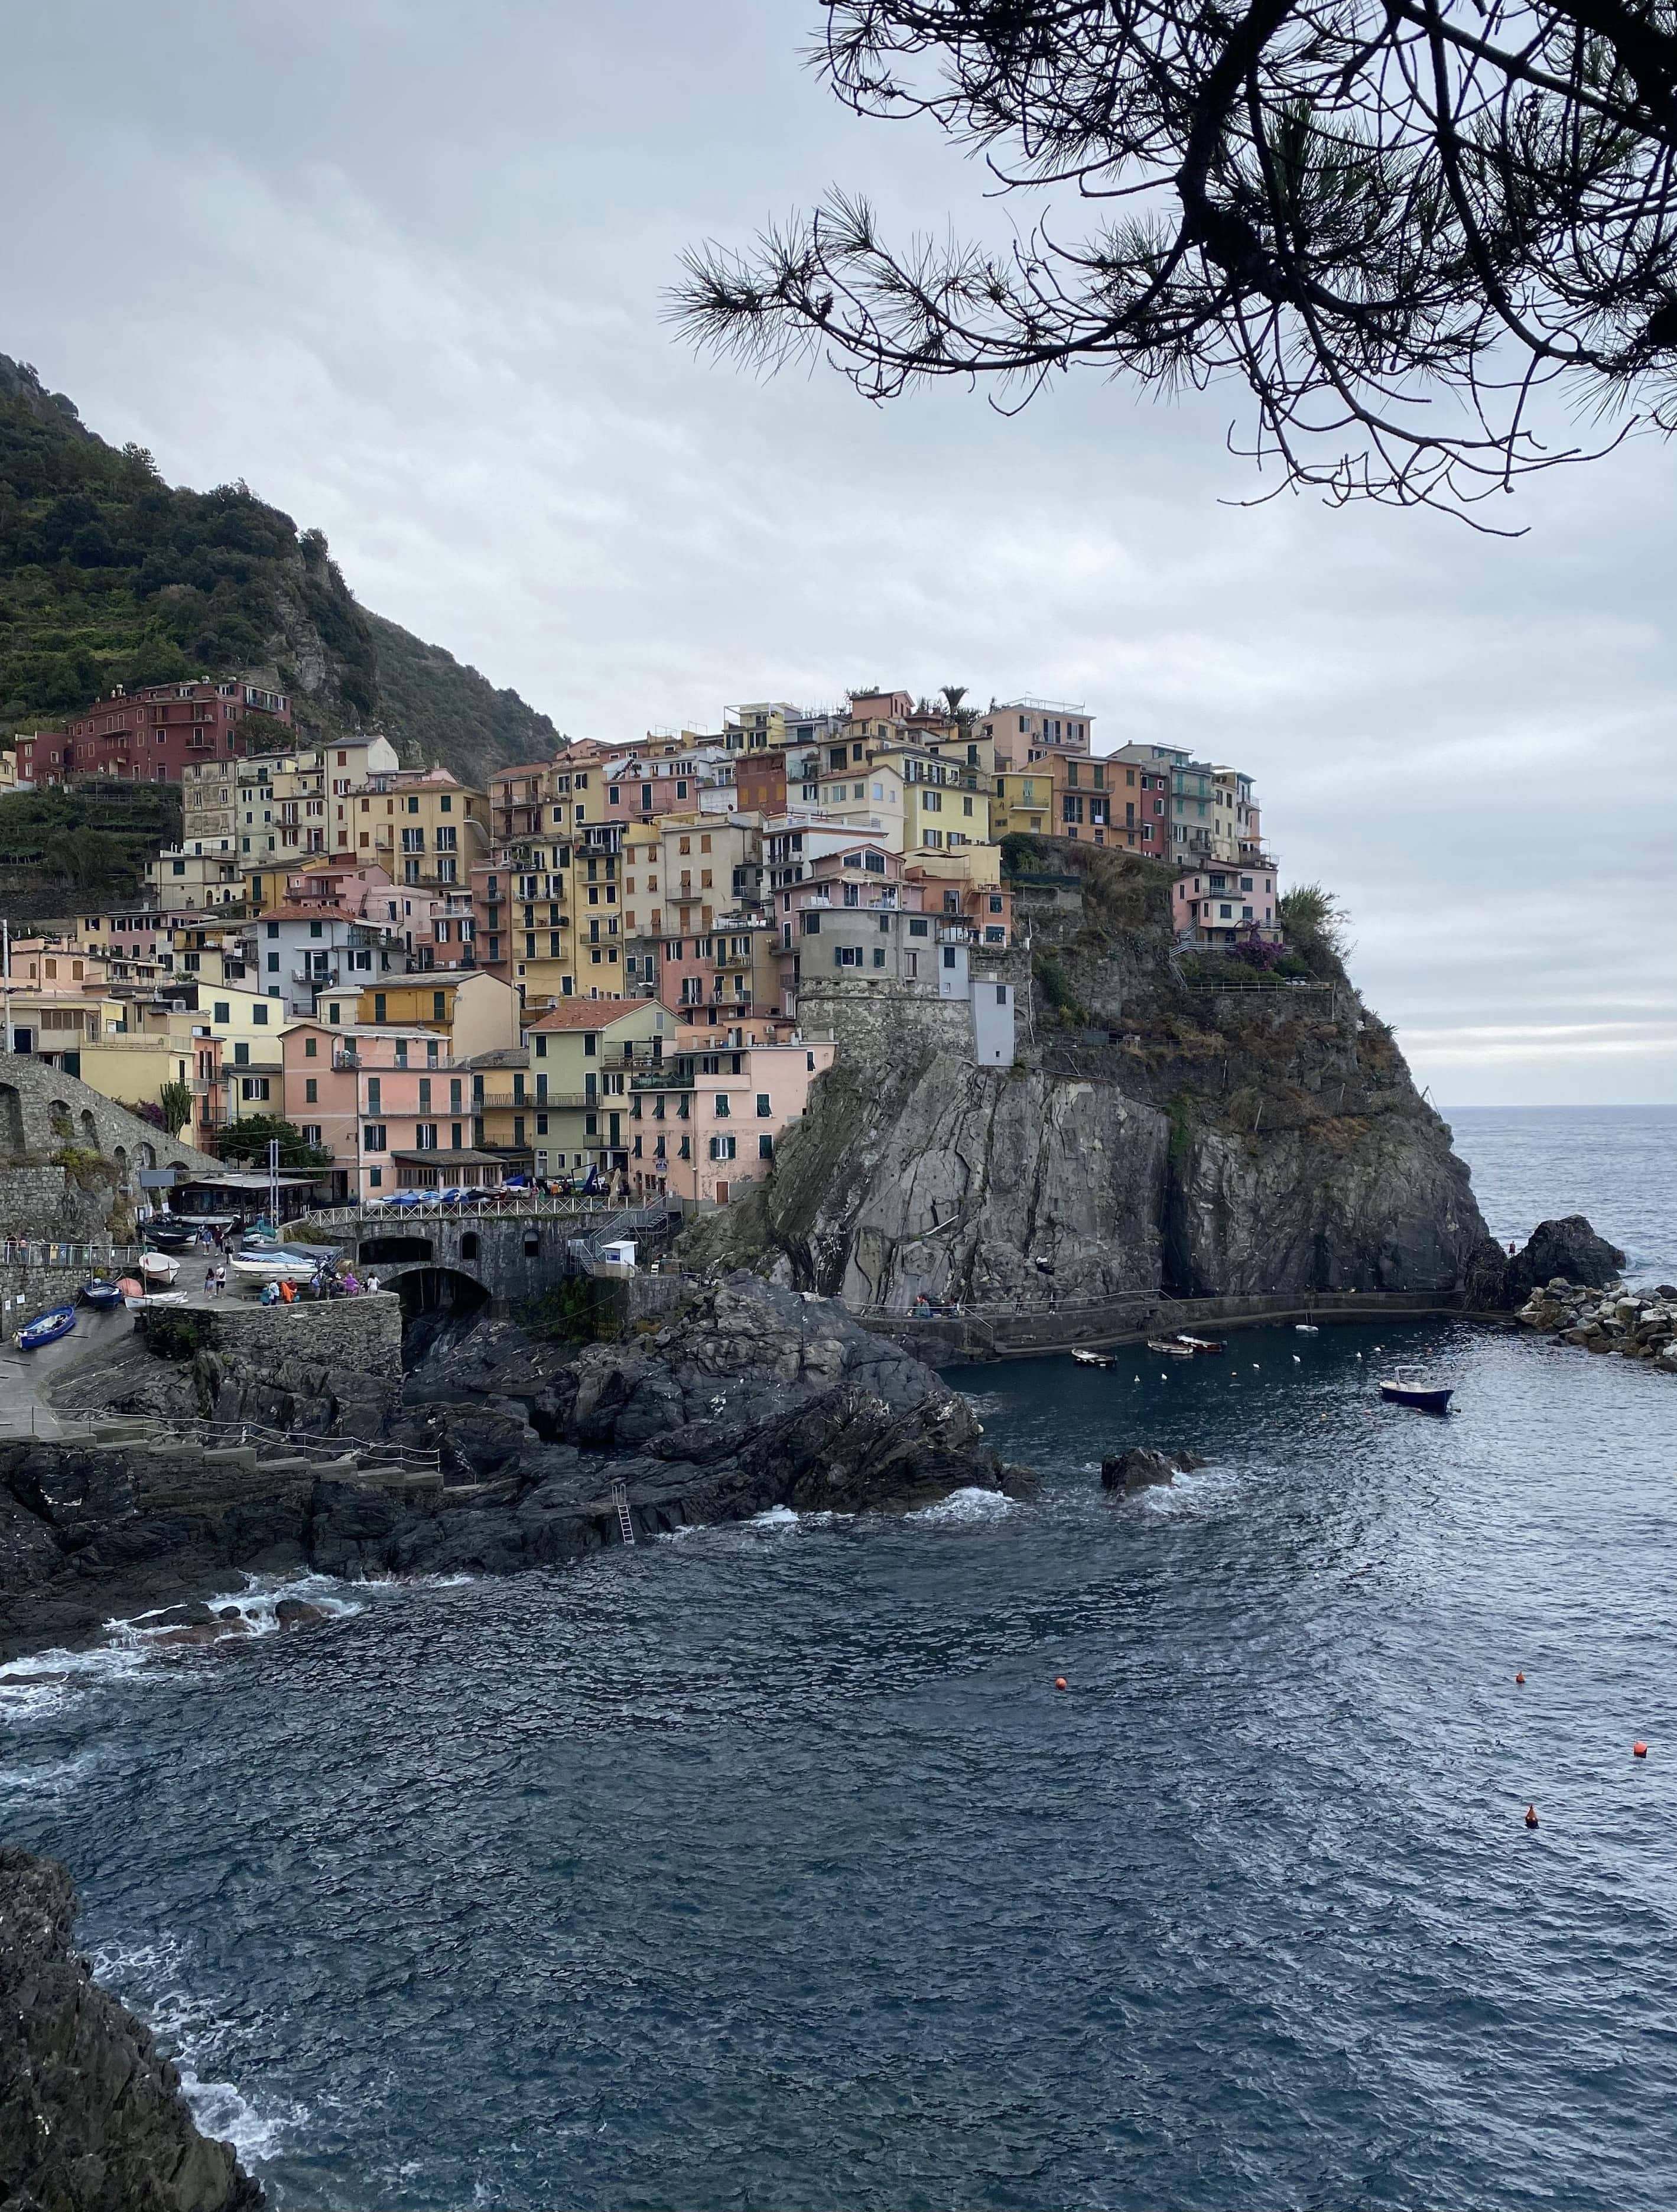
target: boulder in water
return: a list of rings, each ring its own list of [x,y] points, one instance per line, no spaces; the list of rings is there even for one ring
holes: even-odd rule
[[[1189,1472],[1208,1463],[1188,1451],[1169,1454],[1147,1447],[1130,1447],[1120,1454],[1103,1458],[1101,1473],[1102,1486],[1110,1490],[1127,1491],[1146,1486],[1171,1484],[1176,1472]]]

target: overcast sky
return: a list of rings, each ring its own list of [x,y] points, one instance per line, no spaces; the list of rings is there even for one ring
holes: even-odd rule
[[[1510,544],[1434,516],[1331,513],[1304,499],[1242,510],[1255,481],[1222,443],[1242,394],[1161,405],[1091,374],[1067,380],[1012,422],[954,389],[871,409],[829,372],[760,381],[684,351],[660,319],[681,247],[708,235],[736,242],[835,181],[866,188],[902,227],[993,226],[973,172],[926,131],[847,118],[803,65],[814,0],[621,0],[616,7],[433,0],[64,0],[13,17],[1,100],[15,217],[0,233],[1,350],[33,362],[104,436],[147,444],[170,480],[201,486],[237,477],[327,535],[360,599],[516,688],[569,732],[622,738],[763,696],[826,702],[852,684],[965,685],[981,699],[1029,692],[1085,703],[1103,746],[1135,738],[1180,743],[1254,773],[1286,878],[1324,881],[1352,910],[1358,978],[1441,1103],[1677,1101],[1671,540],[1677,452],[1645,441],[1591,468],[1559,472],[1505,506],[1531,532]]]

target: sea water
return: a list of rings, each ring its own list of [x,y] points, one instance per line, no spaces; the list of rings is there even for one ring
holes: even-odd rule
[[[1677,2197],[1677,1382],[1644,1368],[1446,1322],[1235,1334],[1223,1358],[1089,1370],[1060,1359],[961,1373],[993,1442],[1043,1476],[1034,1503],[967,1492],[906,1518],[772,1516],[512,1580],[337,1588],[331,1622],[217,1649],[39,1662],[9,1717],[0,1812],[8,1838],[66,1858],[82,1889],[82,1944],[177,2051],[204,2124],[234,2137],[281,2208],[783,2207],[1425,2205],[1663,2207]],[[1574,1203],[1670,1277],[1670,1231],[1642,1203],[1659,1164],[1587,1201],[1589,1125],[1548,1147],[1542,1188],[1520,1195],[1498,1142],[1460,1115],[1456,1133],[1509,1233]],[[1099,1488],[1100,1456],[1132,1442],[1191,1447],[1210,1463],[1169,1488],[1116,1498]],[[1457,1412],[1442,1422],[1380,1405],[1373,1380],[1394,1357],[1425,1358],[1455,1384]]]

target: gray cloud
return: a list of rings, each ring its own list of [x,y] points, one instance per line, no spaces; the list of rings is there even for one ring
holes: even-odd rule
[[[14,173],[39,179],[30,219],[0,239],[9,320],[0,347],[34,361],[105,434],[146,442],[173,479],[204,483],[238,476],[326,532],[363,599],[519,689],[572,732],[623,737],[756,696],[831,699],[849,682],[965,683],[981,696],[1023,688],[1087,702],[1103,735],[1183,742],[1255,772],[1287,874],[1330,883],[1353,911],[1359,978],[1443,1101],[1677,1098],[1677,1008],[1668,912],[1674,791],[1667,542],[1677,457],[1650,442],[1533,485],[1497,517],[1531,524],[1520,542],[1491,542],[1438,518],[1233,505],[1260,487],[1222,444],[1237,392],[1161,405],[1091,377],[1066,380],[1014,422],[954,390],[871,410],[827,373],[759,382],[673,345],[659,307],[681,246],[704,234],[736,239],[837,179],[866,187],[902,224],[992,223],[974,171],[924,135],[859,125],[828,103],[798,58],[817,12],[749,0],[599,9],[343,0],[331,9],[74,0],[18,29],[0,104]]]

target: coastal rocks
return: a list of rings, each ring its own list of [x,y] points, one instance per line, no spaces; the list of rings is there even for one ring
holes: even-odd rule
[[[1208,1463],[1186,1450],[1170,1454],[1151,1448],[1136,1446],[1102,1460],[1101,1483],[1104,1489],[1127,1492],[1147,1486],[1170,1485],[1177,1472],[1191,1472]]]
[[[617,1342],[580,1346],[541,1341],[501,1321],[436,1341],[407,1380],[393,1440],[438,1449],[446,1486],[416,1490],[303,1468],[229,1471],[195,1448],[0,1444],[0,1658],[38,1644],[87,1642],[110,1620],[226,1592],[236,1570],[346,1576],[428,1571],[505,1573],[575,1559],[623,1540],[623,1510],[639,1536],[785,1507],[838,1510],[904,1510],[968,1486],[1023,1493],[1024,1480],[987,1448],[972,1407],[911,1355],[867,1332],[842,1309],[741,1273],[696,1294],[681,1314]],[[226,1626],[201,1606],[161,1632],[186,1643],[215,1641]],[[106,1370],[117,1394],[133,1388],[126,1358]],[[283,1626],[307,1617],[282,1601]]]
[[[1520,1327],[1550,1334],[1555,1340],[1599,1353],[1610,1353],[1656,1364],[1666,1371],[1677,1372],[1677,1286],[1662,1285],[1653,1293],[1611,1293],[1604,1297],[1598,1286],[1556,1277],[1534,1291],[1514,1316]]]
[[[1467,1310],[1481,1314],[1511,1311],[1543,1286],[1556,1281],[1583,1288],[1607,1289],[1617,1286],[1626,1255],[1597,1234],[1585,1217],[1576,1215],[1540,1222],[1519,1253],[1505,1253],[1494,1239],[1486,1238],[1471,1254],[1463,1279],[1463,1303]]]
[[[76,1901],[69,1875],[57,1862],[0,1849],[0,2202],[21,2212],[259,2212],[264,2194],[239,2167],[232,2146],[201,2136],[181,2095],[177,2069],[157,2052],[151,2033],[96,1983],[71,1944]]]

